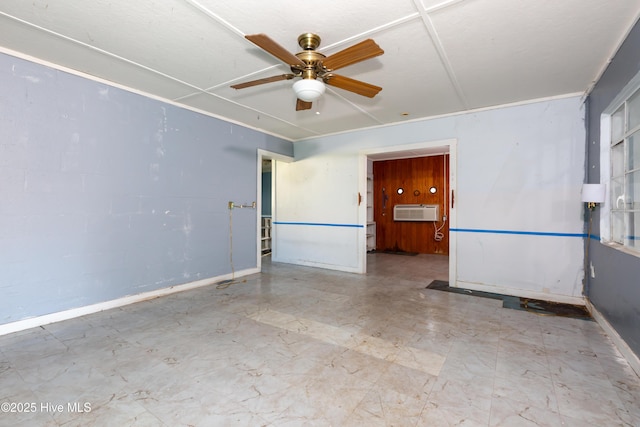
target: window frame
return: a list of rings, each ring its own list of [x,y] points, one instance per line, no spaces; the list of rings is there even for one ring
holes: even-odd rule
[[[640,258],[640,246],[630,245],[626,235],[629,231],[630,213],[634,214],[637,218],[640,214],[638,207],[640,200],[624,201],[622,208],[614,203],[612,193],[614,180],[622,181],[622,195],[628,194],[630,186],[628,184],[628,179],[639,172],[640,168],[630,169],[628,156],[629,150],[628,144],[631,137],[640,138],[640,119],[633,128],[629,128],[629,119],[628,102],[632,97],[640,98],[640,71],[623,89],[603,112],[601,116],[600,137],[600,182],[605,184],[607,197],[601,207],[600,214],[600,239],[602,243]],[[622,240],[614,234],[614,222],[617,217],[622,217]],[[618,157],[617,161],[622,162],[622,171],[615,167],[614,147],[619,147],[622,143],[622,158]],[[615,122],[622,116],[622,132],[614,137],[613,133],[619,125]],[[618,114],[622,108],[623,115]],[[614,170],[619,174],[613,176]],[[634,236],[639,232],[635,231]]]

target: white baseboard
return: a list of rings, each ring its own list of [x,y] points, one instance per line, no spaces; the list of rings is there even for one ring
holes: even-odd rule
[[[74,318],[143,301],[157,298],[168,295],[214,284],[227,280],[235,279],[260,272],[259,268],[253,268],[235,272],[234,274],[228,274],[224,275],[160,289],[120,298],[90,305],[17,321],[0,325],[0,336]]]
[[[599,324],[611,339],[618,350],[627,361],[636,374],[640,377],[640,359],[613,327],[599,311],[587,300],[587,307],[595,321]]]
[[[272,261],[274,262],[311,267],[343,272],[350,273],[362,274],[364,273],[361,268],[357,267],[344,266],[340,265],[330,264],[308,261],[296,259],[287,259],[279,258],[272,253]]]
[[[585,298],[582,296],[577,297],[557,294],[540,292],[528,290],[507,287],[481,284],[472,282],[458,281],[450,287],[456,287],[478,291],[500,294],[518,297],[535,299],[552,302],[585,306]]]

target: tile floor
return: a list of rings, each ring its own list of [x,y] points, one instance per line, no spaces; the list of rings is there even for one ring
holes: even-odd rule
[[[369,254],[369,274],[357,275],[265,262],[264,273],[244,278],[226,288],[216,285],[0,337],[0,426],[500,426],[640,426],[640,381],[595,322],[549,316],[502,308],[500,301],[425,289],[432,279],[447,280],[447,257]]]

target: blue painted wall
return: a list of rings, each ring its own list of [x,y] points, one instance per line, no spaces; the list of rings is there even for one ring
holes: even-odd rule
[[[272,172],[262,172],[262,210],[261,214],[264,216],[272,216]]]
[[[592,303],[614,328],[636,354],[640,356],[640,257],[627,254],[613,248],[600,244],[597,239],[591,239],[590,249],[590,259],[594,266],[596,278],[588,278],[588,295]],[[630,33],[590,95],[588,101],[587,181],[593,183],[600,182],[600,116],[623,88],[640,70],[640,24],[637,23]],[[593,220],[593,234],[599,235],[599,209],[595,209]]]
[[[110,300],[125,296],[232,273],[229,257],[229,218],[228,201],[247,203],[257,200],[257,148],[292,156],[293,148],[290,142],[91,80],[0,53],[0,324]],[[257,267],[257,211],[249,209],[233,210],[233,258],[235,271]]]

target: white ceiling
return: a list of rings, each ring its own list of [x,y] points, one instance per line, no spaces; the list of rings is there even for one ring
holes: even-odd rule
[[[322,135],[522,101],[588,91],[639,16],[640,0],[326,0],[319,2],[284,0],[77,0],[1,0],[0,5],[0,45],[5,52],[29,56],[72,69],[294,141]],[[309,110],[296,112],[291,80],[236,90],[229,88],[231,84],[291,72],[286,65],[243,38],[245,34],[264,33],[292,52],[298,52],[297,36],[310,31],[322,36],[321,52],[328,55],[367,38],[373,38],[386,53],[381,56],[342,69],[337,73],[383,87],[382,93],[371,99],[329,86],[325,95]]]

